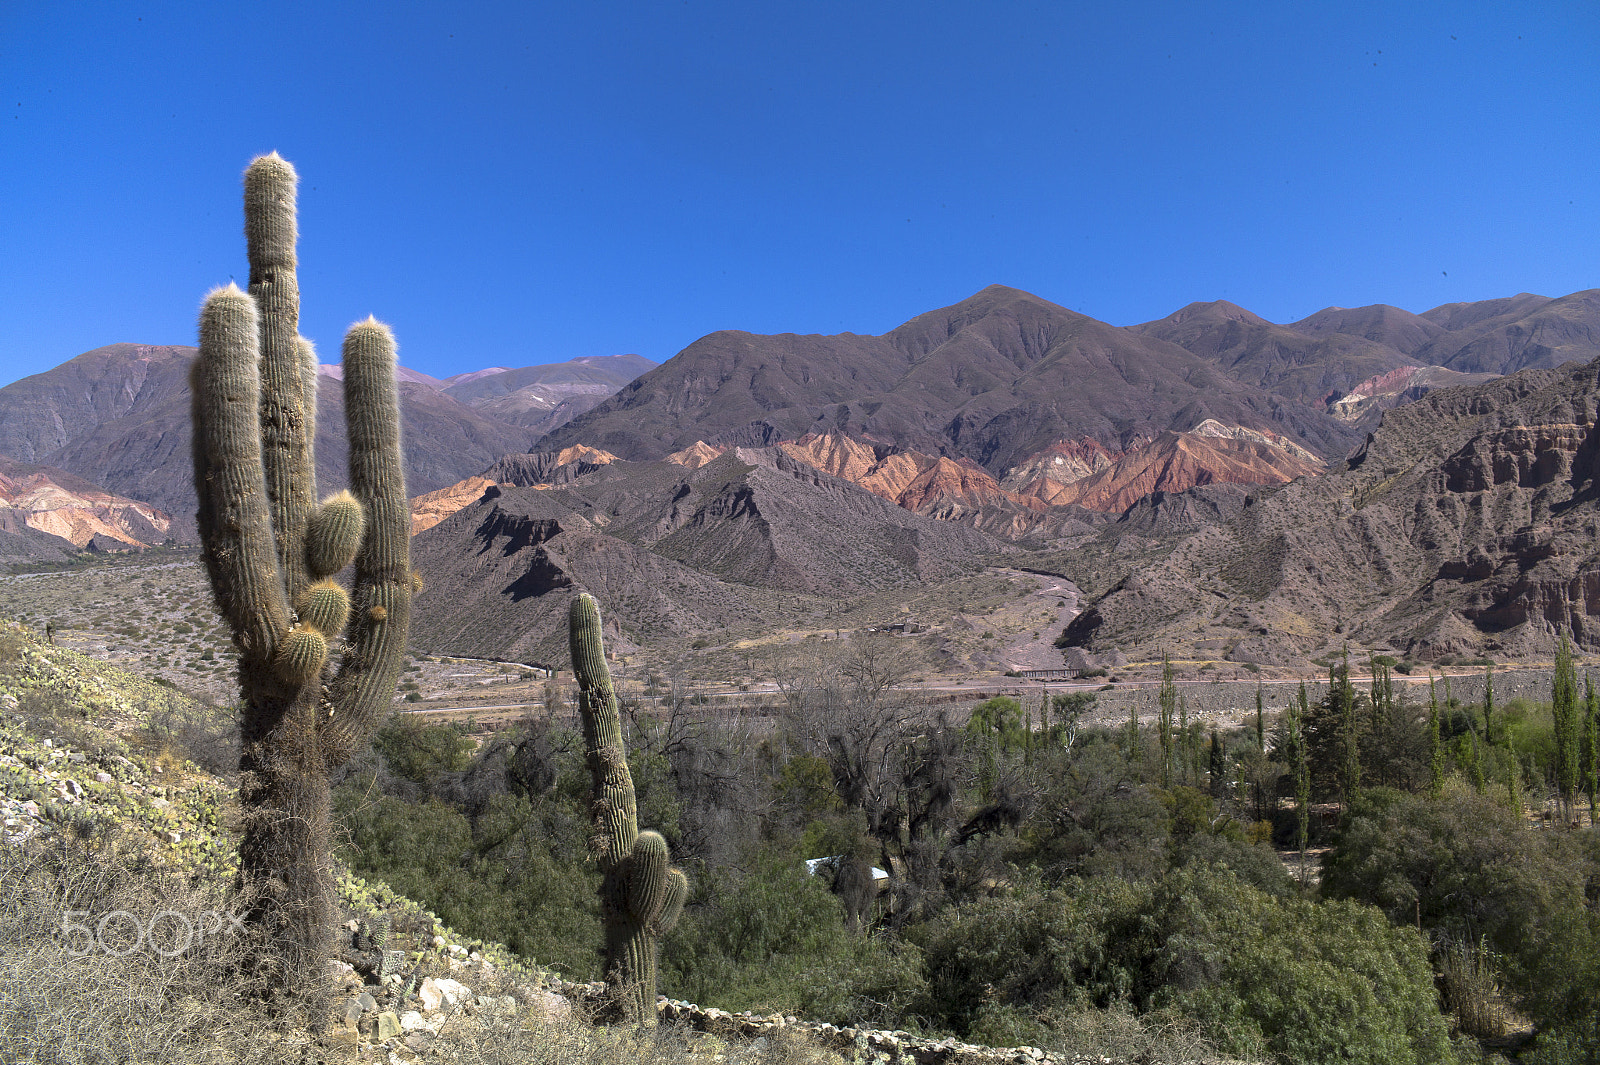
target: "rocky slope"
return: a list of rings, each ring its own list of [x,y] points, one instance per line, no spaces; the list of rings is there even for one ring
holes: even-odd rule
[[[1301,479],[1275,491],[1257,489],[1234,515],[1179,540],[1175,547],[1109,578],[1110,586],[1067,628],[1063,642],[1095,651],[1136,643],[1178,648],[1213,639],[1235,660],[1269,662],[1296,659],[1330,640],[1389,647],[1413,656],[1548,654],[1559,629],[1568,628],[1584,648],[1600,647],[1600,556],[1594,544],[1600,527],[1600,444],[1592,432],[1600,402],[1600,362],[1521,372],[1477,386],[1441,389],[1384,414],[1382,424],[1343,465],[1322,477]]]
[[[766,336],[721,331],[701,339],[600,406],[553,432],[548,447],[583,441],[630,459],[657,459],[701,441],[714,446],[765,445],[835,430],[860,440],[979,464],[993,477],[1057,442],[1089,437],[1113,452],[1163,431],[1189,429],[1207,419],[1290,435],[1315,452],[1341,452],[1359,439],[1326,413],[1229,376],[1213,362],[1165,341],[1108,325],[1018,290],[993,286],[960,303],[918,317],[882,336]]]
[[[1430,391],[1440,388],[1483,383],[1498,375],[1488,373],[1468,374],[1434,366],[1414,366],[1406,365],[1373,377],[1359,383],[1343,396],[1329,403],[1330,413],[1343,421],[1370,429],[1377,427],[1383,411],[1417,400]]]
[[[23,463],[56,466],[115,493],[157,507],[173,517],[172,536],[192,537],[193,500],[187,371],[196,350],[188,347],[117,344],[85,353],[53,369],[0,388],[0,454]],[[434,491],[479,472],[504,453],[525,450],[533,434],[522,428],[477,413],[424,381],[405,380],[400,389],[408,486],[414,491]],[[346,447],[342,393],[338,387],[321,387],[318,399],[317,452],[319,484],[325,492],[345,485]]]
[[[528,428],[538,435],[549,431],[604,401],[631,381],[658,364],[637,354],[581,357],[560,363],[511,369],[495,368],[453,376],[440,384],[444,393],[472,408],[503,421]]]
[[[12,526],[21,526],[67,541],[74,548],[123,549],[144,547],[165,541],[173,523],[168,515],[144,503],[116,495],[60,469],[18,463],[0,456],[0,512],[6,512]]]
[[[417,606],[417,647],[538,662],[559,660],[564,651],[566,602],[574,590],[587,590],[600,599],[622,649],[675,636],[687,637],[741,627],[754,630],[771,621],[771,596],[842,598],[878,588],[907,587],[976,570],[1004,545],[979,530],[919,516],[774,449],[735,449],[695,470],[669,463],[610,463],[592,469],[564,485],[543,488],[487,486],[476,500],[413,539],[413,560],[427,584]]]

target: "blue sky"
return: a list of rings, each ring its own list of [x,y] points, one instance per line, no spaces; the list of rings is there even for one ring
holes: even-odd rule
[[[1227,298],[1280,322],[1329,306],[1388,302],[1413,310],[1528,291],[1558,296],[1600,283],[1600,4],[1572,3],[746,3],[111,3],[3,0],[0,25],[0,381],[10,381],[109,342],[193,343],[195,310],[208,287],[245,276],[238,177],[251,156],[275,148],[300,169],[302,328],[331,359],[346,324],[372,313],[394,325],[405,364],[435,375],[634,351],[660,362],[710,330],[877,333],[999,281],[1118,325],[1158,318],[1193,300]]]

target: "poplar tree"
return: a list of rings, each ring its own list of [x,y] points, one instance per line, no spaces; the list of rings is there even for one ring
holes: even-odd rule
[[[1309,833],[1310,777],[1307,747],[1304,729],[1309,713],[1309,703],[1305,683],[1300,682],[1298,694],[1298,703],[1291,701],[1288,713],[1288,730],[1293,749],[1292,762],[1294,775],[1297,812],[1297,845],[1300,852],[1302,882],[1306,875],[1306,856]]]
[[[1585,681],[1586,692],[1584,718],[1583,759],[1584,770],[1583,777],[1589,804],[1589,816],[1591,827],[1596,823],[1596,798],[1600,785],[1600,749],[1600,695],[1597,691],[1591,675],[1586,672]]]
[[[1563,630],[1557,650],[1553,680],[1552,711],[1556,749],[1556,771],[1558,792],[1564,821],[1570,824],[1578,784],[1580,741],[1580,726],[1577,702],[1577,687],[1570,642]]]
[[[1263,689],[1262,682],[1258,676],[1258,685],[1255,697],[1256,717],[1256,734],[1258,750],[1264,754],[1266,750],[1264,715]]]
[[[1431,798],[1438,799],[1442,795],[1444,780],[1444,753],[1441,741],[1440,714],[1436,696],[1435,682],[1430,670],[1429,681],[1430,696],[1428,724],[1430,744],[1430,778],[1429,793]]]
[[[1347,810],[1359,790],[1361,775],[1360,752],[1359,748],[1360,732],[1354,689],[1350,679],[1348,647],[1343,654],[1343,669],[1337,686],[1334,690],[1341,727],[1342,756],[1339,777],[1342,802]]]
[[[1493,683],[1494,664],[1490,663],[1486,666],[1485,691],[1483,699],[1483,738],[1486,745],[1494,746],[1493,723],[1494,700]]]
[[[1162,681],[1159,693],[1159,738],[1161,750],[1161,781],[1163,789],[1172,787],[1171,774],[1173,758],[1173,738],[1172,733],[1176,709],[1177,695],[1171,664],[1164,651],[1162,657]]]

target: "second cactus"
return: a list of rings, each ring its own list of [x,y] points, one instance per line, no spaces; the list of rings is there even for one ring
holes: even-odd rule
[[[571,604],[569,619],[571,656],[579,691],[586,760],[592,783],[593,849],[603,876],[601,896],[605,938],[604,973],[613,1008],[642,1027],[656,1024],[657,963],[660,941],[678,919],[689,890],[683,872],[670,866],[666,841],[657,831],[638,831],[636,800],[623,742],[617,699],[605,658],[598,605],[589,594],[580,594]]]

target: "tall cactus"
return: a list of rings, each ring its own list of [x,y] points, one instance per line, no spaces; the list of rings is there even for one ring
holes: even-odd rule
[[[604,973],[612,1006],[617,1012],[645,1027],[656,1024],[657,964],[660,940],[678,920],[689,888],[683,872],[669,866],[667,842],[657,831],[638,831],[636,800],[623,742],[617,699],[604,655],[599,607],[589,594],[580,594],[571,604],[569,618],[571,658],[579,689],[586,761],[592,780],[591,814],[595,828],[590,842],[603,875],[601,895],[605,940]]]
[[[267,975],[313,998],[319,993],[331,944],[334,914],[329,869],[330,774],[364,743],[389,708],[406,641],[413,576],[409,566],[408,513],[400,451],[394,340],[387,327],[370,318],[350,328],[343,345],[344,395],[349,427],[349,489],[317,503],[313,448],[317,379],[315,353],[298,334],[299,296],[296,275],[295,170],[275,153],[254,159],[245,174],[245,221],[250,271],[249,294],[231,284],[208,294],[199,319],[200,351],[191,371],[197,520],[214,599],[238,647],[241,700],[241,875],[259,900],[249,916],[270,950],[261,957]],[[356,564],[352,596],[331,578],[353,560]],[[337,670],[329,664],[329,651],[344,646]]]

